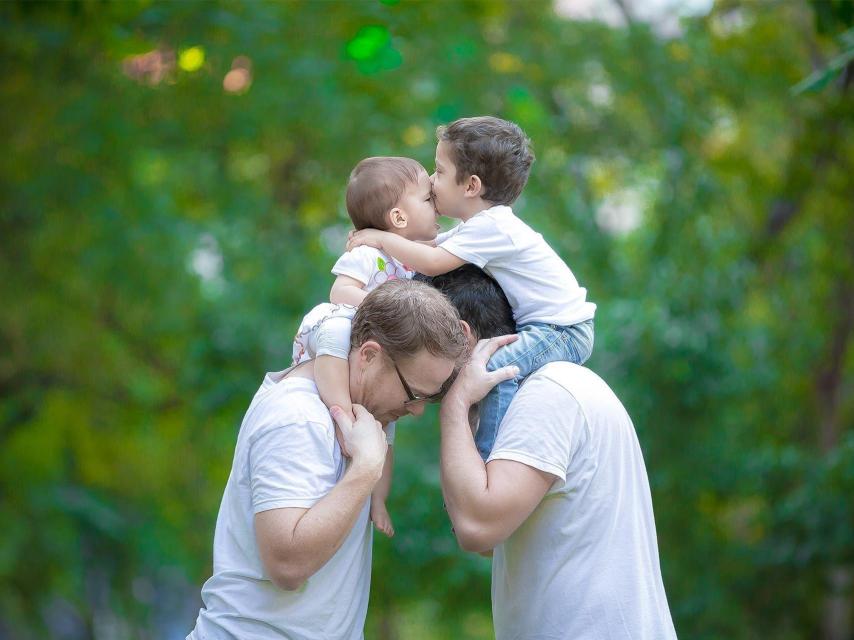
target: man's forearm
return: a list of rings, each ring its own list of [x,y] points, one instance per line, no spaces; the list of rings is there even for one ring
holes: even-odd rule
[[[539,503],[553,482],[554,476],[519,462],[499,459],[493,461],[487,466],[480,458],[467,423],[467,409],[465,403],[444,402],[441,414],[441,468],[443,492],[448,512],[455,529],[457,540],[464,550],[481,553],[492,549],[505,540],[524,522]]]
[[[312,575],[325,564],[338,549],[346,538],[370,495],[380,476],[375,470],[351,466],[342,479],[334,488],[303,515],[294,530],[294,540],[296,545],[303,550],[310,569],[307,575]]]
[[[272,541],[268,548],[275,550],[269,564],[273,569],[272,580],[282,588],[295,589],[318,571],[339,549],[350,532],[380,476],[381,468],[365,468],[354,464],[347,471],[344,476],[329,493],[308,509],[304,511],[295,523],[282,522],[280,526],[266,527],[268,531],[273,529],[288,537]],[[293,510],[285,509],[261,513],[257,517],[277,517],[276,511],[289,512]]]
[[[464,521],[476,517],[480,510],[488,488],[486,467],[477,451],[468,421],[469,405],[449,396],[444,400],[440,413],[441,432],[440,459],[441,482],[445,501],[449,515],[456,528]]]
[[[510,460],[496,459],[486,465],[479,456],[468,423],[468,412],[472,404],[480,400],[497,384],[518,374],[518,368],[513,366],[503,367],[491,372],[486,370],[486,363],[498,348],[516,340],[516,336],[508,335],[478,342],[442,403],[440,414],[441,429],[440,464],[442,485],[446,503],[460,545],[464,550],[480,552],[490,549],[506,540],[533,511],[553,482],[554,476],[522,463]]]

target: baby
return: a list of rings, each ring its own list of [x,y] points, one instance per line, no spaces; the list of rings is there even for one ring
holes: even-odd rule
[[[589,357],[593,346],[593,321],[596,305],[586,300],[586,293],[565,263],[540,235],[515,216],[510,206],[520,194],[527,181],[534,158],[529,140],[517,124],[489,116],[460,119],[438,130],[434,173],[431,179],[436,208],[442,214],[462,221],[454,229],[437,237],[435,243],[416,243],[400,235],[373,229],[355,231],[350,238],[347,248],[356,251],[370,245],[428,276],[446,273],[468,262],[480,267],[499,283],[512,307],[519,339],[495,352],[487,367],[491,371],[513,364],[520,370],[517,376],[496,386],[480,405],[480,421],[474,438],[481,457],[487,461],[503,417],[521,381],[532,372],[548,362],[562,360],[583,364]]]
[[[387,281],[400,278],[412,278],[415,272],[404,263],[373,247],[361,246],[340,256],[331,271],[337,276],[330,293],[330,302],[319,305],[310,311],[303,320],[294,341],[294,365],[314,359],[314,376],[320,397],[328,407],[339,406],[346,411],[352,411],[349,383],[350,324],[356,308],[370,291]],[[356,230],[367,229],[381,230],[411,242],[433,242],[438,232],[437,215],[432,199],[430,179],[426,169],[415,160],[401,157],[373,157],[362,160],[351,173],[346,194],[347,209]],[[371,518],[377,528],[389,537],[395,532],[385,504],[390,489],[394,450],[389,446],[382,477],[371,496]],[[417,406],[434,398],[416,395],[398,372],[408,398],[400,414],[417,412]],[[395,422],[390,422],[386,428],[389,445],[393,443]]]

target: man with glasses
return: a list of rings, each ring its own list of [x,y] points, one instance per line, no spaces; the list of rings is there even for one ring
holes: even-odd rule
[[[338,406],[329,411],[318,396],[311,360],[283,372],[268,374],[254,398],[241,425],[231,472],[219,510],[215,534],[213,575],[202,588],[203,606],[189,638],[211,640],[279,637],[313,639],[362,639],[370,581],[372,533],[368,517],[369,497],[381,474],[387,446],[381,425],[407,414],[421,414],[425,403],[440,397],[467,346],[457,312],[442,294],[422,283],[398,279],[379,287],[367,296],[353,316],[349,358],[349,385],[356,421],[352,421]]]

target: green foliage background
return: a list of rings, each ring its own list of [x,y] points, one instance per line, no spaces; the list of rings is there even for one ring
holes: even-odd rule
[[[435,126],[460,116],[490,113],[518,121],[533,140],[538,159],[517,210],[559,250],[598,305],[596,349],[589,364],[617,391],[635,421],[652,483],[663,573],[677,630],[682,638],[849,638],[854,572],[854,355],[854,110],[852,80],[854,5],[848,2],[720,2],[706,15],[682,19],[680,36],[660,37],[643,21],[620,27],[559,17],[547,2],[85,2],[0,4],[0,132],[7,151],[0,156],[0,544],[0,638],[182,638],[196,618],[200,586],[210,572],[213,528],[241,417],[264,372],[288,365],[292,335],[302,313],[329,295],[330,269],[349,226],[341,196],[350,168],[365,155],[411,155],[432,169]],[[398,533],[392,541],[377,536],[367,638],[490,638],[489,561],[458,551],[442,508],[435,412],[399,426],[391,509]],[[251,86],[225,91],[222,79],[234,66],[250,69]]]

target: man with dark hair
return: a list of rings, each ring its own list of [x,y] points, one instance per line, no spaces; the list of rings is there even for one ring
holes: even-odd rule
[[[494,550],[492,588],[494,629],[497,639],[548,638],[672,639],[675,635],[661,576],[650,491],[642,454],[629,415],[607,384],[587,368],[568,362],[547,363],[527,378],[513,400],[498,431],[494,447],[485,463],[478,454],[469,424],[470,412],[494,385],[516,373],[508,367],[490,372],[485,366],[491,354],[515,339],[499,319],[510,310],[505,296],[480,271],[465,267],[430,281],[452,301],[480,341],[443,400],[441,410],[441,470],[444,498],[461,548],[479,553]]]
[[[448,298],[471,329],[475,337],[491,337],[508,334],[515,332],[515,324],[511,308],[503,291],[495,280],[478,267],[470,264],[466,264],[451,272],[434,276],[416,275],[415,279],[423,281],[439,290]],[[493,301],[494,304],[484,305],[484,301]]]

